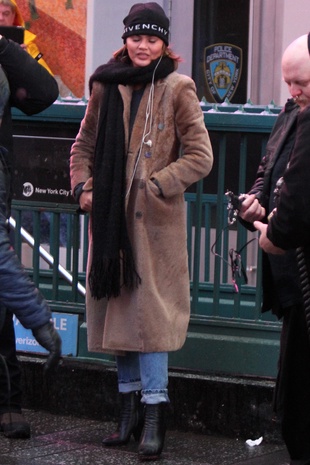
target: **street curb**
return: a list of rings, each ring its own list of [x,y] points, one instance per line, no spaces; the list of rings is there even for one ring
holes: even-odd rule
[[[274,380],[199,374],[169,369],[169,383],[170,411],[168,425],[169,429],[207,434],[217,434],[245,439],[263,436],[266,441],[279,443],[281,440],[278,422],[273,418],[272,404]],[[54,374],[43,375],[43,359],[36,356],[19,356],[22,368],[23,407],[29,409],[44,410],[61,415],[72,415],[105,421],[117,421],[119,409],[117,390],[117,377],[115,367],[97,361],[81,360],[66,358]]]

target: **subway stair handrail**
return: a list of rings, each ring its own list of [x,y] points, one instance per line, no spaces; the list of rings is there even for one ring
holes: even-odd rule
[[[42,259],[44,259],[50,266],[54,266],[54,257],[50,254],[40,245],[39,248],[39,253]],[[21,236],[27,244],[34,248],[35,242],[33,237],[22,227],[21,227],[19,232]],[[62,277],[68,282],[72,285],[73,283],[73,277],[62,265],[58,264],[58,270]],[[82,284],[78,282],[77,285],[78,292],[83,296],[87,295],[86,294],[86,289]],[[16,231],[16,222],[14,218],[10,217],[8,221],[11,227]]]

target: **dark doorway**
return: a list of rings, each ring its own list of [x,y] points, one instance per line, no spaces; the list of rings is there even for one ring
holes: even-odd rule
[[[249,30],[249,0],[195,0],[194,23],[193,76],[196,83],[199,98],[205,97],[208,102],[216,102],[220,103],[227,100],[233,103],[246,103],[247,97],[248,40]]]

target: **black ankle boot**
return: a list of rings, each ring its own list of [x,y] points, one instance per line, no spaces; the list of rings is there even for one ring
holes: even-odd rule
[[[104,446],[113,446],[124,445],[128,443],[132,434],[137,442],[141,434],[143,423],[143,407],[140,401],[141,398],[139,393],[133,392],[126,394],[120,394],[121,398],[121,408],[120,417],[117,430],[111,435],[106,438],[104,438],[102,442]]]
[[[144,426],[138,452],[139,458],[141,460],[158,460],[163,449],[166,430],[166,415],[167,403],[163,402],[158,404],[146,404],[145,407]]]

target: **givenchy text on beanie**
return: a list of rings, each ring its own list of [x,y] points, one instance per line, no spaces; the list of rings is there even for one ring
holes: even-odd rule
[[[163,40],[167,46],[169,42],[169,20],[161,6],[154,2],[150,2],[146,3],[137,3],[132,6],[128,14],[123,21],[125,27],[122,37],[124,41],[127,37],[135,35],[149,35],[158,37]]]

